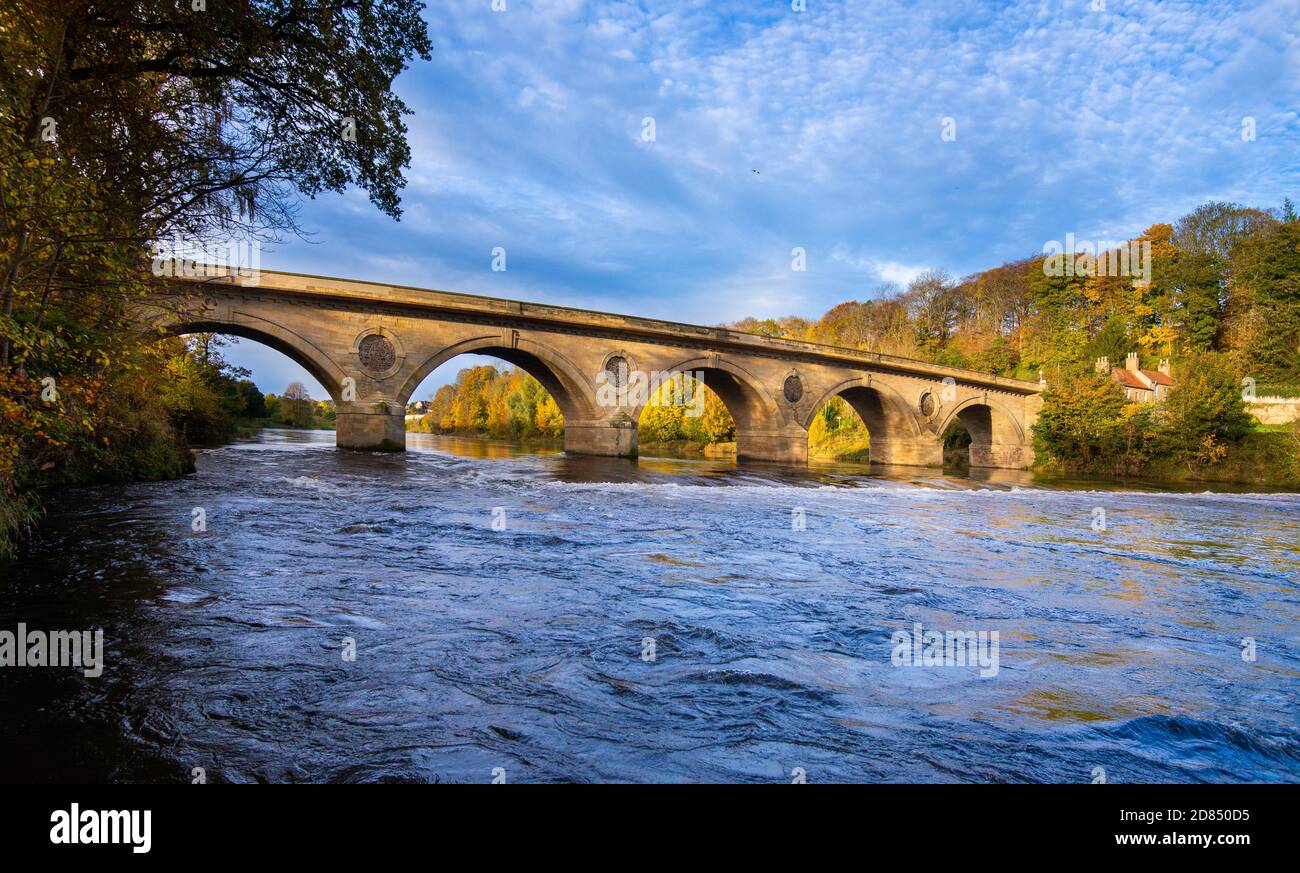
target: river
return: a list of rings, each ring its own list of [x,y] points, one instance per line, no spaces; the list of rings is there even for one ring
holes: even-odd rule
[[[0,778],[45,781],[742,781],[753,782],[940,781],[984,782],[1300,781],[1300,495],[1185,493],[1043,485],[1020,473],[970,480],[926,470],[880,475],[855,466],[816,465],[808,471],[719,460],[578,458],[493,443],[412,434],[406,456],[336,452],[331,432],[265,431],[256,439],[201,452],[196,473],[185,480],[69,490],[54,498],[47,524],[0,581],[0,629],[104,629],[104,675],[53,667],[0,668]],[[996,666],[907,664],[891,635],[921,630],[997,633]]]

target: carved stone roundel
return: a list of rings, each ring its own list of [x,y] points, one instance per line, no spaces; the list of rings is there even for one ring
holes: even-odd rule
[[[616,387],[623,387],[628,381],[629,368],[627,359],[621,356],[616,355],[609,358],[605,365],[605,369],[608,375],[608,383]]]
[[[370,371],[380,373],[387,371],[392,366],[396,359],[396,352],[391,342],[383,336],[376,334],[365,336],[361,341],[359,347],[359,356],[362,364]]]
[[[792,404],[798,403],[803,395],[803,387],[799,376],[795,374],[791,374],[785,380],[783,387],[783,392],[786,400]]]
[[[927,418],[931,418],[934,414],[936,410],[935,397],[928,391],[921,396],[919,404],[919,409],[922,415]]]

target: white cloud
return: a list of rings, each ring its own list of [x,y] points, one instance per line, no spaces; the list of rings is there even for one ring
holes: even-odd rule
[[[905,287],[929,268],[925,267],[910,266],[891,261],[877,261],[874,265],[881,278],[887,281],[896,283],[901,287]]]

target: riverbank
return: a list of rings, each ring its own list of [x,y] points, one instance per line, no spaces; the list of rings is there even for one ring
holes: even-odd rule
[[[1293,428],[1273,430],[1259,429],[1245,435],[1240,443],[1229,446],[1223,460],[1199,469],[1191,469],[1170,459],[1161,459],[1149,465],[1145,474],[1155,479],[1172,482],[1228,483],[1242,485],[1259,485],[1281,490],[1300,491],[1300,433]]]
[[[522,447],[552,449],[563,449],[563,436],[558,437],[541,434],[533,434],[516,437],[501,437],[486,433],[471,430],[467,431],[450,430],[437,432],[412,429],[408,427],[406,434],[411,435],[422,435],[508,444]]]
[[[844,432],[837,432],[828,434],[814,445],[810,440],[809,455],[810,459],[844,462],[869,462],[870,454],[870,437],[864,430],[852,430]]]
[[[1029,472],[1045,482],[1114,484],[1119,486],[1144,485],[1155,487],[1184,486],[1196,484],[1235,486],[1233,492],[1241,487],[1258,487],[1271,492],[1300,492],[1300,431],[1293,425],[1259,425],[1236,443],[1228,445],[1222,460],[1198,467],[1191,467],[1173,458],[1160,458],[1149,461],[1138,471],[1130,475],[1116,475],[1112,470],[1071,467],[1049,462],[1037,463]],[[813,460],[848,463],[869,463],[870,453],[867,439],[858,440],[851,439],[829,440],[816,450],[810,448],[809,458]],[[965,472],[970,470],[968,447],[945,448],[943,470],[950,472]]]
[[[1160,458],[1147,461],[1140,470],[1129,476],[1117,476],[1111,471],[1074,467],[1051,463],[1039,463],[1033,471],[1050,479],[1076,480],[1082,477],[1105,481],[1149,483],[1155,485],[1185,485],[1195,483],[1210,485],[1257,486],[1269,491],[1300,492],[1300,432],[1293,426],[1261,426],[1243,436],[1239,442],[1226,446],[1223,458],[1211,464],[1192,466],[1172,458]]]

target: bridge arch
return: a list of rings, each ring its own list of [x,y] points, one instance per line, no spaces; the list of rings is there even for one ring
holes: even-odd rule
[[[679,361],[659,371],[668,378],[679,373],[702,378],[704,386],[714,393],[726,408],[735,424],[735,445],[737,459],[780,461],[788,463],[803,462],[807,456],[807,435],[798,422],[784,410],[762,380],[742,365],[716,354],[706,354]],[[626,410],[638,422],[647,404]]]
[[[972,437],[969,454],[971,467],[996,466],[1018,466],[1026,443],[1026,435],[1018,419],[1001,401],[986,397],[971,397],[955,405],[944,417],[938,429],[940,437],[944,437],[954,422],[960,421]]]
[[[595,417],[594,388],[572,361],[551,347],[523,336],[514,336],[508,344],[498,332],[468,338],[441,349],[429,357],[407,377],[397,395],[403,407],[427,376],[444,363],[464,354],[480,354],[498,358],[516,366],[535,378],[554,398],[567,423],[587,420]]]
[[[805,412],[804,427],[809,429],[826,404],[836,397],[842,398],[857,415],[865,426],[869,437],[869,459],[872,464],[940,465],[943,455],[936,439],[923,426],[912,404],[893,386],[878,377],[862,376],[843,380],[825,391]]]
[[[806,428],[810,426],[813,419],[826,403],[836,396],[842,397],[862,419],[871,434],[882,439],[913,438],[921,435],[922,427],[908,402],[897,390],[885,383],[865,377],[854,377],[843,381],[824,392],[810,408],[802,424]]]
[[[692,358],[670,366],[664,372],[670,375],[681,373],[692,376],[702,373],[704,385],[716,394],[727,408],[736,424],[738,441],[742,431],[765,430],[785,423],[785,418],[758,378],[740,365],[717,356],[710,355]],[[635,421],[644,409],[644,405],[629,411]]]
[[[217,333],[231,335],[263,344],[282,353],[301,366],[326,389],[335,401],[339,400],[345,374],[336,362],[310,341],[298,333],[280,324],[245,313],[233,312],[227,315],[219,315],[209,312],[192,315],[178,314],[165,319],[160,325],[164,335],[175,336],[193,333]]]

